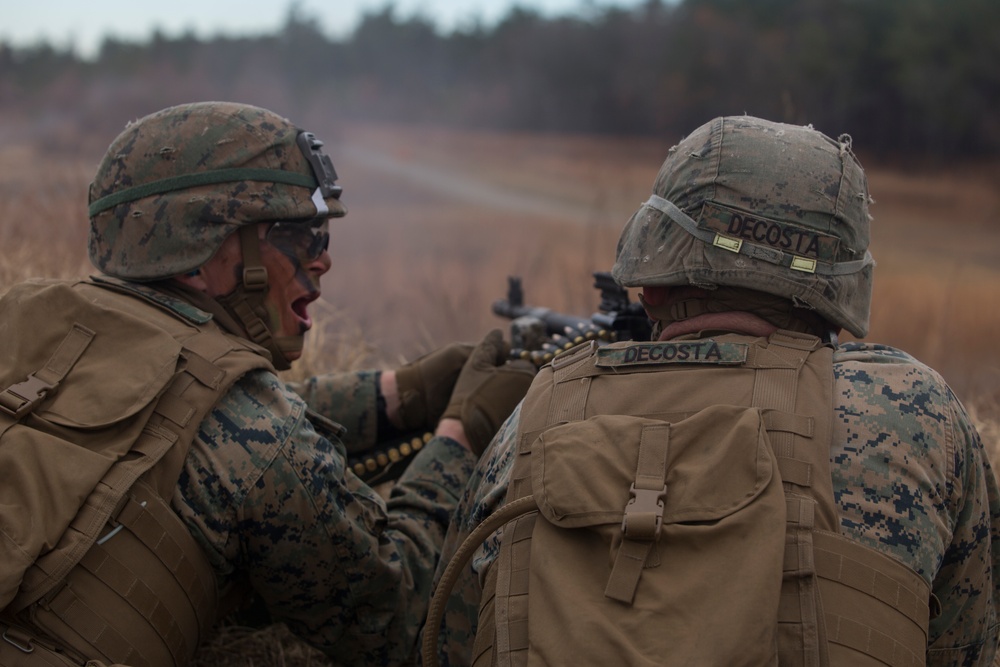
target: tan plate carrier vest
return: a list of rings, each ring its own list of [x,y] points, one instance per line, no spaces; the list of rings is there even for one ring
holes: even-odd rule
[[[503,526],[500,553],[486,574],[473,655],[473,665],[542,665],[546,664],[860,666],[914,667],[925,663],[930,593],[926,582],[906,565],[840,535],[829,464],[832,424],[832,350],[815,337],[780,330],[767,339],[730,335],[695,341],[590,345],[565,354],[541,370],[522,405],[515,458],[505,506],[476,529],[449,564],[431,603],[423,644],[424,665],[437,665],[437,637],[445,601],[458,575],[487,536]]]
[[[208,560],[170,504],[185,457],[203,418],[240,376],[253,369],[272,367],[249,342],[223,334],[211,321],[186,318],[112,280],[75,282],[35,281],[13,287],[0,302],[0,493],[0,663],[6,667],[114,663],[132,666],[173,667],[187,664],[215,621],[219,603],[216,578]]]

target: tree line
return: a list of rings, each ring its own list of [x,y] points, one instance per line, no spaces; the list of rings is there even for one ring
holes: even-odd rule
[[[886,157],[989,157],[1000,153],[1000,2],[985,0],[651,0],[631,9],[584,3],[575,15],[546,17],[531,9],[517,6],[496,24],[468,26],[445,33],[424,16],[399,17],[391,4],[365,15],[352,34],[336,40],[325,35],[314,19],[292,3],[283,25],[268,35],[235,38],[155,35],[143,42],[107,37],[92,60],[47,44],[18,49],[0,43],[0,111],[91,131],[116,133],[122,122],[174,103],[199,99],[228,99],[268,106],[306,124],[309,117],[372,119],[506,130],[643,135],[677,138],[713,116],[745,113],[793,123],[809,123],[828,134],[850,133],[864,150]]]

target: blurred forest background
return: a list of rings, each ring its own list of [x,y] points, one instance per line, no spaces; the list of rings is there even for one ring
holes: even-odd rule
[[[135,118],[175,103],[205,99],[239,100],[266,106],[307,124],[317,113],[329,118],[433,123],[453,127],[527,131],[676,136],[715,116],[745,113],[787,122],[808,123],[833,136],[849,129],[857,144],[880,157],[899,159],[995,155],[1000,149],[1000,3],[992,0],[653,0],[631,10],[583,1],[577,14],[547,19],[527,6],[513,9],[495,26],[476,25],[441,35],[430,17],[398,18],[391,4],[366,15],[351,35],[336,41],[325,36],[301,6],[290,3],[285,23],[269,35],[246,38],[154,35],[148,42],[107,37],[94,58],[83,60],[70,49],[44,44],[15,49],[0,43],[0,109],[9,132],[20,119],[55,151],[91,136],[104,141],[119,131],[125,118]]]

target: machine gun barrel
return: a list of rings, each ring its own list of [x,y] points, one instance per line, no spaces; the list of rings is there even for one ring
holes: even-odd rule
[[[599,310],[588,318],[558,312],[548,308],[525,305],[521,279],[515,276],[509,276],[507,298],[495,301],[492,307],[494,314],[512,320],[512,356],[530,359],[539,364],[546,362],[563,351],[587,340],[596,340],[601,344],[622,340],[647,340],[651,330],[651,324],[641,304],[630,302],[627,290],[616,283],[609,272],[594,272],[595,286],[601,293]]]

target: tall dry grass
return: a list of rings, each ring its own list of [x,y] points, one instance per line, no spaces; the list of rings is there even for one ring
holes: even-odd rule
[[[597,305],[590,272],[611,268],[618,232],[632,210],[646,198],[669,141],[489,133],[391,126],[357,125],[318,129],[341,174],[349,216],[333,223],[332,270],[324,280],[324,300],[313,308],[319,325],[310,333],[306,357],[291,376],[376,365],[393,366],[454,339],[476,340],[491,328],[508,326],[489,311],[492,301],[505,295],[507,275],[521,275],[529,303],[588,316]],[[878,262],[869,339],[900,347],[941,372],[976,418],[989,451],[1000,449],[995,426],[1000,416],[1000,361],[996,341],[1000,328],[1000,201],[1000,166],[978,164],[904,170],[868,165],[870,188],[875,198],[872,248]],[[99,151],[58,154],[51,148],[8,140],[0,151],[0,288],[32,276],[71,277],[93,271],[86,258],[86,187],[101,156]]]
[[[528,302],[587,316],[598,304],[590,272],[611,268],[618,234],[629,214],[645,199],[670,141],[497,134],[380,126],[318,127],[340,174],[350,215],[333,224],[332,269],[324,280],[324,300],[313,309],[318,326],[309,334],[305,356],[289,377],[372,366],[393,366],[452,340],[476,340],[490,329],[508,325],[489,311],[492,300],[505,296],[507,275],[521,275]],[[996,340],[1000,327],[1000,191],[996,168],[945,167],[917,172],[868,166],[874,199],[873,250],[878,263],[870,340],[902,347],[941,372],[970,410],[993,460],[1000,460],[1000,364]],[[31,276],[68,277],[92,272],[86,257],[86,187],[101,154],[56,155],[25,144],[0,147],[0,289]],[[201,665],[326,665],[322,656],[299,645],[279,626],[255,632],[230,628],[200,655]]]

